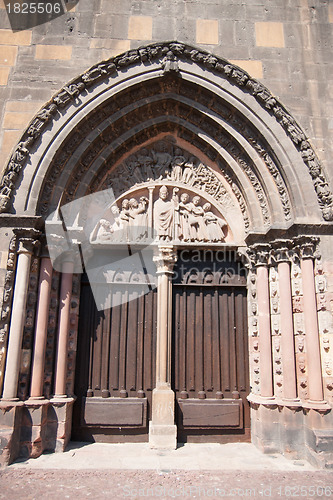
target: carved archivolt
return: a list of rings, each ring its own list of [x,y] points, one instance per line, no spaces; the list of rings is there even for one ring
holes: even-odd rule
[[[250,77],[246,72],[224,60],[206,52],[184,44],[175,42],[156,43],[149,46],[128,51],[121,55],[94,66],[64,87],[53,98],[36,116],[27,128],[15,150],[5,170],[0,187],[0,212],[10,212],[12,203],[12,196],[18,181],[20,173],[28,159],[31,150],[45,129],[59,113],[74,103],[81,93],[85,92],[105,79],[129,66],[159,62],[165,74],[180,74],[179,61],[184,60],[192,61],[218,74],[223,78],[230,79],[233,83],[252,95],[261,106],[265,108],[275,117],[300,153],[309,170],[324,220],[333,220],[333,201],[332,194],[318,160],[310,144],[302,130],[293,118],[271,93],[260,83]],[[267,158],[267,164],[279,188],[280,195],[287,196],[282,183],[274,169],[271,159]],[[267,211],[263,205],[263,215]]]

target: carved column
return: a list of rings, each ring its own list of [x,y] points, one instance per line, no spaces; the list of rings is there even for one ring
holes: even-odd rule
[[[33,359],[30,397],[33,399],[43,399],[43,389],[44,367],[46,347],[49,310],[51,284],[52,280],[52,267],[51,258],[44,256],[41,260],[39,286],[39,290],[37,310],[36,320],[35,339]]]
[[[282,360],[283,374],[283,400],[287,403],[299,403],[297,396],[296,367],[295,354],[293,316],[290,265],[289,254],[291,241],[275,241],[275,258],[278,264],[278,269],[280,296],[281,339]]]
[[[164,246],[158,248],[159,254],[154,258],[157,268],[158,282],[157,295],[157,332],[156,355],[156,386],[153,391],[152,404],[152,419],[149,430],[149,446],[153,448],[176,449],[176,441],[177,429],[174,423],[174,402],[175,395],[171,388],[171,337],[172,327],[171,323],[172,315],[172,284],[171,280],[173,273],[173,267],[176,260],[176,254],[173,246]]]
[[[66,398],[67,363],[68,337],[70,309],[72,286],[72,282],[74,266],[74,258],[73,254],[69,253],[63,258],[60,294],[59,319],[58,322],[58,339],[56,363],[55,395],[56,398]]]
[[[23,230],[17,231],[19,238],[19,243],[14,293],[8,346],[5,376],[4,382],[3,399],[10,400],[17,400],[17,387],[20,367],[22,343],[23,332],[25,320],[27,296],[28,289],[31,258],[36,241],[35,237],[40,235],[39,231],[32,230]]]
[[[272,355],[271,325],[270,316],[270,302],[269,287],[268,262],[270,247],[269,245],[259,245],[253,247],[256,256],[257,284],[258,310],[258,323],[259,337],[260,359],[260,379],[261,397],[269,399],[273,399]]]
[[[305,326],[307,357],[309,400],[302,406],[307,406],[313,408],[329,408],[329,406],[323,399],[323,389],[321,363],[317,309],[315,284],[314,273],[314,267],[313,263],[316,240],[308,238],[302,238],[299,246],[303,288],[304,321]]]

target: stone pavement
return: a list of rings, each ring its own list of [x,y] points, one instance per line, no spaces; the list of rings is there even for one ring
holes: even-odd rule
[[[0,499],[21,500],[42,500],[121,499],[128,498],[132,500],[145,498],[158,499],[183,498],[269,498],[275,500],[286,498],[333,498],[333,474],[329,471],[316,470],[304,460],[289,460],[280,454],[264,455],[251,444],[186,444],[173,451],[150,450],[147,444],[99,444],[71,443],[66,453],[45,454],[36,459],[20,460],[9,466],[0,470]]]
[[[73,469],[77,470],[88,469],[119,469],[126,470],[130,469],[153,470],[231,470],[239,469],[244,470],[313,471],[317,470],[304,460],[290,460],[279,454],[267,455],[260,452],[253,444],[247,443],[213,444],[185,444],[172,451],[151,450],[147,443],[125,444],[90,443],[78,443],[72,442],[65,453],[42,454],[38,459],[18,460],[9,468],[52,469]]]

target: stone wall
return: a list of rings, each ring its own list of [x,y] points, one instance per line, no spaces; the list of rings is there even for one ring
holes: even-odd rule
[[[97,62],[127,50],[149,42],[175,39],[197,45],[237,64],[264,83],[290,110],[311,139],[326,169],[333,147],[333,140],[329,133],[332,126],[332,97],[329,88],[332,71],[332,39],[333,5],[327,0],[272,0],[268,2],[255,0],[167,0],[80,0],[74,8],[69,1],[66,13],[50,22],[25,31],[12,33],[3,0],[0,0],[0,61],[1,131],[0,170],[2,170],[14,145],[34,114],[64,84]]]
[[[242,68],[265,85],[288,109],[305,131],[320,159],[327,178],[333,183],[333,174],[330,162],[333,148],[332,93],[330,87],[332,76],[332,44],[333,2],[325,0],[201,0],[79,0],[74,7],[68,0],[66,13],[50,22],[31,29],[15,33],[11,31],[3,0],[0,1],[0,172],[2,172],[16,143],[34,115],[60,88],[93,65],[129,49],[157,41],[176,40],[195,45],[227,59]],[[320,247],[322,262],[316,269],[317,298],[325,397],[332,402],[332,323],[333,261],[330,238],[323,236]],[[289,446],[297,451],[298,445],[292,446],[292,438],[282,436],[281,430],[289,419],[288,433],[292,434],[294,429],[311,427],[320,430],[323,420],[312,424],[303,420],[303,414],[286,412],[275,423],[282,450]],[[11,221],[7,220],[8,228],[0,227],[0,284],[14,279],[15,265],[8,254],[9,243],[12,237]],[[257,419],[253,412],[253,439],[264,443],[263,448],[269,449],[270,443],[265,441],[265,421],[271,437],[271,410],[261,406]],[[322,438],[308,434],[304,442]],[[298,446],[303,447],[303,438]]]

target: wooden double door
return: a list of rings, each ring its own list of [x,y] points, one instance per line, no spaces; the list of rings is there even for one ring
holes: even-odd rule
[[[175,415],[179,442],[193,441],[221,442],[249,440],[249,408],[246,398],[249,392],[246,293],[246,276],[240,264],[231,260],[219,261],[212,252],[209,259],[197,252],[179,252],[172,285],[173,297],[171,366],[172,388],[175,393]],[[120,442],[125,441],[147,441],[152,411],[152,392],[155,386],[158,291],[155,287],[147,293],[142,293],[140,282],[124,282],[112,286],[110,308],[98,312],[88,281],[82,280],[75,389],[77,400],[74,407],[72,439],[90,441]]]

